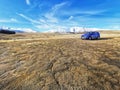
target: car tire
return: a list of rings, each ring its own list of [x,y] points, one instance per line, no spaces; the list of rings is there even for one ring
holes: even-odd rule
[[[85,40],[83,39],[85,38],[81,37],[82,40]]]
[[[92,40],[92,37],[87,38],[90,40]]]
[[[100,38],[101,37],[97,37],[98,41]]]

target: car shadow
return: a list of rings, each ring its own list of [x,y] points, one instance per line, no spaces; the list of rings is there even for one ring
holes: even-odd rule
[[[105,38],[101,38],[97,40],[104,40],[115,39],[112,37],[107,37]]]
[[[92,41],[100,40],[104,40],[115,39],[111,37],[106,37],[108,38],[104,38],[96,39],[92,39]]]
[[[92,39],[92,41],[101,40],[107,40],[114,39],[114,37],[108,37],[102,38],[102,37],[98,39]],[[86,40],[90,40],[88,39],[83,39]]]

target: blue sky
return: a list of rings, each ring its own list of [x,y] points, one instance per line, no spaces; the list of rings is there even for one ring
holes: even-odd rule
[[[21,29],[23,28],[30,29],[38,31],[43,31],[59,29],[67,29],[71,27],[87,27],[92,28],[111,29],[120,29],[120,0],[77,0],[0,0],[0,25],[1,27],[4,26],[12,28],[17,28]]]

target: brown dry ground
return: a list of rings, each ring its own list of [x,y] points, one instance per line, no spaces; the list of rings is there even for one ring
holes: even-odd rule
[[[56,34],[26,34],[6,35],[0,34],[0,86],[0,90],[120,90],[120,32],[103,32],[102,30],[101,35],[101,39],[99,40],[82,40],[79,38],[81,34],[68,34],[64,35]]]

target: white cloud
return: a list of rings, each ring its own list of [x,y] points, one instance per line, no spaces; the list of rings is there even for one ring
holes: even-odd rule
[[[31,29],[32,28],[11,28],[11,30],[17,30],[29,33],[36,33],[36,31]]]
[[[69,3],[67,2],[63,2],[58,4],[57,4],[52,7],[52,9],[54,12],[58,10],[67,4]]]
[[[70,30],[70,32],[75,32],[73,31],[78,32],[90,31],[94,31],[101,30],[100,28],[90,28],[78,27],[71,27]]]
[[[46,31],[44,32],[67,32],[65,31],[69,28],[64,26],[53,24],[43,24],[41,25],[37,25],[35,26],[39,29],[42,29]]]
[[[32,4],[30,2],[30,0],[26,0],[26,4],[28,5]]]
[[[70,20],[71,20],[75,17],[71,16],[67,19]]]
[[[59,20],[55,17],[54,16],[52,13],[48,13],[44,15],[46,16],[44,17],[48,20],[45,21],[52,23],[57,23],[58,21]]]
[[[29,28],[24,28],[20,29],[23,30],[25,32],[30,32],[28,33],[32,32],[30,33],[36,33],[36,31]]]
[[[66,33],[66,29],[62,28],[58,28],[57,30],[55,29],[51,29],[43,32],[48,33],[53,33],[57,32],[62,33]]]
[[[48,32],[52,33],[57,32],[63,33],[72,32],[76,32],[77,33],[87,31],[93,31],[102,30],[104,29],[96,28],[90,28],[76,27],[69,27],[71,28],[59,26],[58,25],[57,29],[51,29],[47,31],[44,32]]]
[[[115,30],[120,30],[120,26],[118,25],[112,25],[108,27],[112,29]]]
[[[14,22],[18,22],[15,18],[11,18],[10,21]]]
[[[42,19],[39,19],[40,22],[45,23],[46,23],[46,20]]]
[[[2,23],[6,22],[10,22],[10,20],[4,20],[6,19],[2,20],[4,19],[0,20],[0,22],[4,22]]]
[[[91,15],[101,14],[102,13],[106,11],[107,10],[91,10],[89,11],[83,11],[78,13],[81,13]]]
[[[0,22],[3,23],[8,23],[13,22],[17,22],[19,21],[14,18],[9,18],[11,19],[1,19]]]
[[[71,11],[70,12],[65,10],[62,11],[64,15],[71,15],[72,16],[77,15],[86,17],[90,15],[93,15],[104,14],[104,12],[108,11],[106,10],[81,10],[75,9],[71,9]]]
[[[48,15],[49,16],[46,16],[47,19],[46,20],[41,18],[42,19],[34,20],[32,18],[25,16],[27,15],[22,14],[18,14],[18,15],[31,22],[32,24],[33,22],[33,24],[36,28],[40,29],[44,28],[42,29],[47,29],[51,27],[52,27],[54,26],[50,23],[52,22],[56,22],[58,21],[54,18]]]
[[[67,3],[68,5],[68,2],[61,2],[63,3],[56,4],[52,7],[50,11],[49,11],[45,14],[45,18],[47,18],[47,22],[56,23],[58,23],[58,18],[55,17],[55,16],[59,10],[59,9],[63,8]]]
[[[31,22],[34,23],[40,24],[40,21],[34,20],[33,19],[28,17],[23,14],[18,14],[18,15]]]

